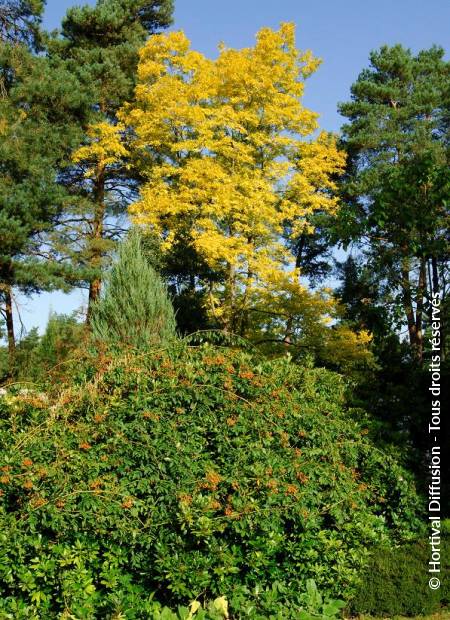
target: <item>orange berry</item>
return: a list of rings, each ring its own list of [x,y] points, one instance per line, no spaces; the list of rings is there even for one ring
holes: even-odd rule
[[[191,495],[182,493],[184,494],[180,494],[179,498],[181,503],[188,505],[189,505],[192,503],[192,499],[193,499]]]
[[[35,497],[37,498],[33,498],[30,502],[32,506],[37,508],[45,504],[47,502],[41,497]]]
[[[239,377],[245,379],[253,379],[255,375],[254,374],[252,371],[245,371],[239,373]]]
[[[297,479],[303,484],[304,484],[308,481],[308,477],[302,472],[298,472],[296,475]]]
[[[219,483],[221,482],[222,478],[219,474],[213,471],[207,472],[207,473],[205,477],[206,479],[205,487],[203,488],[208,488],[211,490],[216,490]]]
[[[296,495],[298,491],[298,489],[295,485],[291,484],[289,484],[286,489],[286,494],[289,495]]]

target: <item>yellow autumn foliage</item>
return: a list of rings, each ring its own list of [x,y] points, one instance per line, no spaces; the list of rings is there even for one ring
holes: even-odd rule
[[[255,46],[237,50],[220,45],[217,59],[212,60],[193,50],[183,32],[172,32],[151,37],[140,53],[135,101],[125,106],[119,114],[120,122],[133,137],[129,147],[136,161],[142,156],[140,173],[145,177],[139,200],[129,208],[134,222],[151,230],[160,240],[163,252],[169,254],[181,237],[188,240],[192,248],[219,277],[202,283],[208,293],[205,297],[210,316],[225,329],[256,338],[269,328],[255,318],[260,308],[277,316],[280,334],[294,316],[322,331],[335,311],[335,303],[327,292],[312,292],[302,283],[286,238],[286,230],[294,239],[312,228],[311,217],[318,212],[332,214],[338,209],[334,177],[344,169],[345,158],[332,135],[319,131],[318,114],[306,108],[302,102],[305,79],[315,71],[320,63],[310,52],[302,52],[296,48],[294,24],[284,23],[278,30],[264,28],[257,33]]]
[[[104,169],[108,166],[114,164],[121,158],[127,156],[127,150],[121,135],[124,129],[122,124],[112,125],[106,122],[99,122],[88,127],[87,132],[88,143],[78,148],[72,156],[73,163],[87,163],[86,177],[90,177],[94,175],[96,171]]]
[[[278,31],[264,28],[257,34],[255,46],[238,50],[220,45],[218,59],[211,60],[191,49],[189,41],[181,31],[151,37],[141,52],[135,101],[125,107],[119,115],[122,123],[134,131],[134,151],[155,153],[155,163],[142,171],[146,178],[140,198],[130,209],[135,221],[151,228],[162,240],[163,250],[169,253],[181,229],[189,234],[190,242],[211,268],[225,272],[225,281],[210,285],[209,310],[226,328],[235,329],[238,318],[258,292],[284,274],[294,260],[282,238],[287,222],[294,236],[309,227],[309,217],[317,211],[332,213],[337,207],[332,176],[343,169],[344,156],[337,148],[335,138],[322,132],[307,140],[318,128],[317,115],[303,106],[304,79],[316,70],[320,62],[309,52],[303,53],[296,48],[294,24],[282,24]]]

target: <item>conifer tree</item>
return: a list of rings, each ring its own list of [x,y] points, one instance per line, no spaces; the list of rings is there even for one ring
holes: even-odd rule
[[[346,207],[340,211],[339,224],[341,239],[347,242],[357,241],[364,250],[368,263],[388,291],[399,317],[398,326],[406,323],[412,353],[418,361],[422,360],[427,309],[432,291],[443,296],[448,277],[450,157],[450,92],[449,87],[450,63],[444,60],[444,50],[437,47],[422,51],[415,56],[409,50],[397,45],[372,52],[370,67],[362,71],[351,89],[352,100],[340,105],[340,112],[350,120],[343,128],[343,143],[348,153],[348,170],[342,185],[342,192],[346,199]]]
[[[42,35],[41,27],[42,17],[45,5],[45,0],[0,0],[0,41],[12,43],[25,43],[35,50],[40,46]]]
[[[58,171],[69,161],[70,153],[80,140],[79,126],[72,119],[82,117],[86,109],[76,81],[59,62],[51,62],[46,56],[34,54],[37,33],[36,29],[41,17],[42,3],[14,3],[28,9],[23,16],[15,14],[18,21],[17,28],[0,42],[0,312],[6,324],[11,368],[15,349],[13,313],[13,288],[26,293],[66,285],[70,270],[60,265],[51,249],[45,242],[45,237],[53,228],[64,206],[68,194],[57,182]],[[29,22],[29,32],[23,30]],[[36,14],[31,13],[32,7],[36,7]]]
[[[122,159],[126,152],[116,131],[117,127],[116,111],[133,93],[139,49],[149,35],[171,24],[172,0],[98,0],[96,6],[71,7],[63,21],[61,35],[49,43],[50,56],[61,58],[72,73],[78,79],[80,88],[90,102],[91,116],[83,123],[84,139],[80,148],[74,153],[72,166],[64,170],[61,176],[62,182],[72,192],[72,208],[58,228],[58,241],[61,254],[80,267],[89,288],[88,321],[93,303],[99,295],[104,258],[112,249],[115,241],[125,231],[124,214],[130,198],[136,191],[136,181],[123,164]]]
[[[142,248],[141,237],[138,231],[132,229],[119,247],[117,260],[106,277],[104,293],[93,305],[91,322],[93,337],[111,346],[130,346],[134,348],[144,348],[157,344],[165,344],[175,338],[175,320],[173,308],[168,296],[165,285],[149,263]]]

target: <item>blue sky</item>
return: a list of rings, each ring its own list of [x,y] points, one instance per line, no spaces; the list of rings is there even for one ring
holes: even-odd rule
[[[222,41],[233,47],[252,46],[255,33],[263,26],[277,27],[281,21],[293,21],[297,26],[297,43],[299,48],[311,50],[324,61],[317,73],[308,80],[304,101],[307,106],[321,114],[321,124],[324,129],[338,131],[341,123],[337,110],[337,103],[348,99],[350,86],[361,70],[367,66],[369,51],[382,45],[400,43],[416,52],[437,43],[448,48],[450,16],[450,3],[444,0],[341,0],[240,0],[176,0],[174,29],[183,29],[192,42],[193,47],[210,56],[215,56],[218,42]],[[18,304],[25,329],[33,326],[44,327],[51,309],[58,312],[72,312],[83,303],[83,292],[76,291],[69,295],[57,293],[43,295],[30,299],[18,298]],[[94,2],[76,2],[69,0],[47,0],[45,24],[49,29],[57,28],[67,8],[78,4],[94,4]]]

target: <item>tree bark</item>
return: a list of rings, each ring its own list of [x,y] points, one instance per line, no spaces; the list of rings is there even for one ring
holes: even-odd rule
[[[293,316],[289,316],[286,322],[286,326],[284,339],[283,340],[284,346],[288,349],[292,343],[293,328],[294,318]]]
[[[102,261],[102,252],[100,248],[100,242],[103,237],[104,229],[105,205],[105,169],[103,165],[98,165],[94,188],[95,204],[95,210],[94,214],[92,232],[90,240],[93,244],[93,248],[91,258],[91,266],[96,270],[100,270]],[[101,276],[96,275],[90,283],[89,288],[89,293],[88,308],[86,320],[87,325],[91,323],[93,305],[100,295],[101,285]]]
[[[433,293],[439,293],[439,276],[438,271],[437,260],[436,256],[431,256],[432,270]]]
[[[420,362],[422,358],[423,344],[421,341],[421,336],[418,332],[417,318],[414,311],[411,288],[409,262],[409,258],[404,258],[402,262],[401,271],[402,278],[401,283],[403,294],[403,304],[406,317],[410,344],[412,351],[414,357]]]
[[[416,354],[419,361],[422,362],[423,358],[423,332],[422,327],[423,323],[424,297],[426,290],[426,259],[422,257],[420,264],[416,303],[416,318],[415,322],[416,326]]]
[[[8,349],[9,371],[11,375],[15,363],[16,347],[14,328],[13,307],[12,298],[12,294],[10,285],[4,285],[5,310],[4,308],[7,331]]]
[[[306,236],[304,232],[302,234],[296,248],[296,258],[295,262],[296,268],[300,268],[302,266],[303,252],[306,240]]]
[[[225,312],[224,331],[233,334],[236,328],[235,320],[236,322],[235,309],[235,266],[228,262],[227,269],[228,272],[227,277],[227,286],[224,297],[225,305]]]

